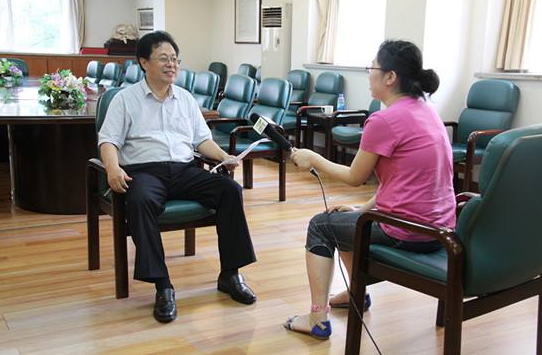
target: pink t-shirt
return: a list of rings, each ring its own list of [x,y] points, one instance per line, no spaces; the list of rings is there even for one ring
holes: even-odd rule
[[[423,100],[409,97],[402,97],[388,108],[374,113],[366,120],[360,145],[363,150],[381,155],[375,167],[375,173],[380,183],[376,195],[376,208],[383,211],[396,214],[400,216],[432,224],[440,227],[455,228],[455,197],[453,187],[453,165],[451,145],[445,127],[437,112]],[[382,228],[386,234],[398,239],[412,241],[429,241],[435,239],[420,235],[395,227],[383,224]]]

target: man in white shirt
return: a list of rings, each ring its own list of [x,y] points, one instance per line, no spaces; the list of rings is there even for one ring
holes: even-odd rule
[[[171,36],[162,30],[144,35],[137,43],[136,56],[141,67],[146,74],[143,80],[119,92],[112,100],[99,135],[99,145],[102,159],[106,168],[108,183],[112,190],[126,194],[128,224],[136,249],[134,279],[155,283],[156,289],[154,316],[159,322],[169,322],[175,319],[177,314],[174,289],[170,281],[158,224],[158,216],[163,212],[166,199],[185,199],[197,201],[205,206],[216,210],[217,229],[221,268],[217,283],[219,290],[228,293],[234,300],[249,305],[256,301],[256,297],[237,270],[256,260],[243,208],[242,189],[233,179],[198,168],[193,161],[195,149],[207,157],[221,161],[231,158],[214,141],[196,102],[189,92],[172,84],[177,78],[179,49]]]

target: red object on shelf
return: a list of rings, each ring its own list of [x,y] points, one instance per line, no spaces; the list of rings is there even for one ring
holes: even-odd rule
[[[108,48],[92,47],[82,47],[80,51],[80,54],[85,55],[107,55],[108,53]]]

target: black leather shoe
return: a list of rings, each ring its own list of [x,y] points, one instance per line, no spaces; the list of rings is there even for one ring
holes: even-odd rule
[[[175,292],[173,288],[168,288],[156,292],[155,302],[154,309],[154,316],[157,321],[164,323],[170,322],[176,319],[177,315],[177,311],[175,297]]]
[[[226,276],[220,275],[218,279],[217,286],[218,290],[229,294],[233,300],[245,304],[253,304],[257,298],[255,294],[245,282],[243,276],[237,273],[238,274],[231,274]]]

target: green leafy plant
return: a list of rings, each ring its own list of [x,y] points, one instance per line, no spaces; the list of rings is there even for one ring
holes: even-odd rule
[[[19,85],[23,75],[22,71],[12,62],[4,58],[0,58],[0,86],[11,86],[9,85],[15,86]]]

